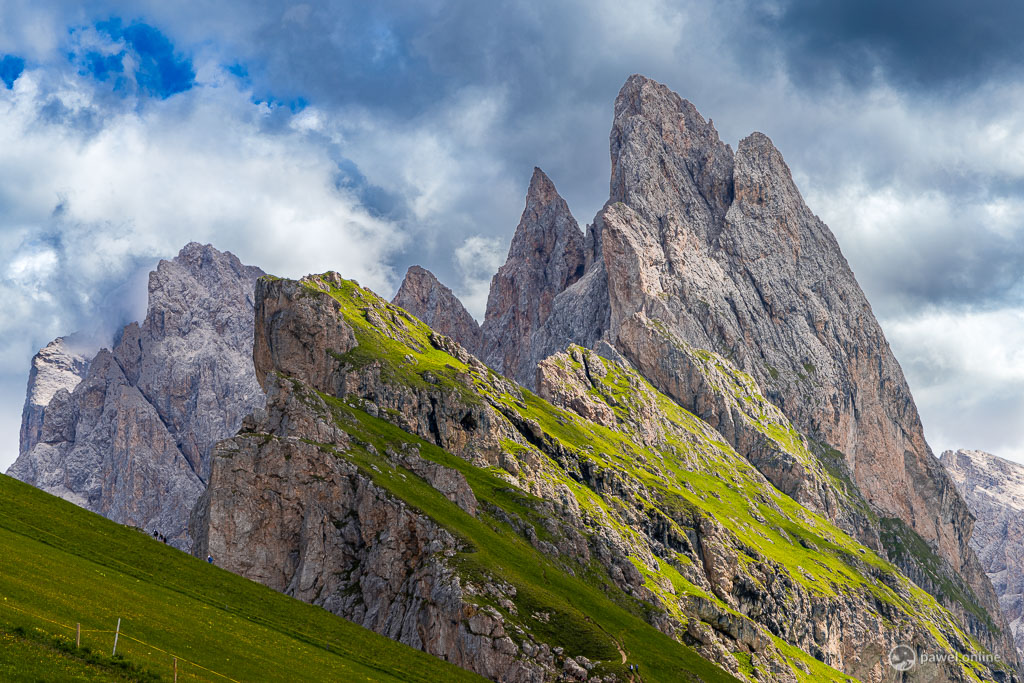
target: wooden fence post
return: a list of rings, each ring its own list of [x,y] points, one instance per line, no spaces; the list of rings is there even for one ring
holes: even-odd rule
[[[118,618],[117,627],[115,633],[115,637],[113,649],[112,656],[116,656],[116,651],[118,640],[121,620],[122,619]]]
[[[178,677],[178,661],[176,657],[173,658],[174,683],[177,683]]]
[[[76,623],[76,648],[80,648],[81,625],[80,623]]]

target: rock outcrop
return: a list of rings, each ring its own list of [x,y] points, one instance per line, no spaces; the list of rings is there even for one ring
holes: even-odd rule
[[[149,279],[149,304],[145,321],[126,325],[113,351],[101,350],[89,364],[82,382],[72,385],[74,371],[62,372],[66,387],[57,390],[42,409],[42,423],[33,428],[40,411],[33,402],[42,393],[31,385],[23,425],[23,452],[7,473],[117,521],[160,533],[180,548],[191,547],[187,518],[209,475],[209,452],[215,442],[235,433],[243,417],[264,403],[264,396],[256,380],[252,362],[254,285],[262,270],[241,264],[234,255],[194,243],[184,247],[175,259],[161,262]]]
[[[19,456],[28,453],[39,442],[46,408],[57,393],[62,390],[71,392],[86,375],[90,360],[78,350],[69,338],[59,337],[38,352],[33,358],[27,386],[26,399],[23,411],[19,443]]]
[[[965,499],[976,520],[970,541],[995,589],[1002,609],[1009,623],[1017,649],[1024,653],[1024,466],[978,450],[944,451],[941,461]]]
[[[555,307],[555,297],[582,278],[585,265],[584,237],[564,200],[544,172],[535,167],[526,198],[526,206],[512,240],[507,260],[492,280],[482,332],[483,336],[482,360],[494,369],[528,386],[533,386],[538,360],[550,352],[543,343],[532,338],[546,323]]]
[[[438,281],[431,272],[419,266],[412,266],[408,270],[402,283],[392,302],[421,319],[434,330],[454,339],[473,354],[480,354],[482,347],[480,326],[450,289]]]

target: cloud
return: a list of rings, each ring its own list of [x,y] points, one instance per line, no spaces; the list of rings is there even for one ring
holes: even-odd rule
[[[1018,30],[1024,17],[1024,8],[1015,3],[984,0],[966,3],[955,0],[906,0],[894,3],[881,0],[862,0],[853,4],[823,0],[784,0],[762,5],[750,4],[753,19],[742,43],[754,59],[764,60],[767,53],[778,52],[797,82],[818,89],[840,79],[862,86],[884,81],[917,90],[940,88],[968,91],[995,72],[1013,72],[1019,75],[1024,48]]]
[[[916,353],[930,344],[940,312],[964,323],[999,310],[1007,314],[988,321],[992,344],[1021,303],[1024,245],[1024,89],[1016,9],[988,0],[965,9],[954,2],[844,5],[806,0],[671,3],[666,0],[537,2],[343,3],[315,0],[289,5],[273,0],[173,3],[138,0],[88,0],[75,4],[10,0],[0,4],[0,53],[25,58],[24,72],[0,89],[0,273],[24,256],[19,276],[44,282],[36,302],[18,284],[4,290],[40,316],[27,336],[37,346],[89,319],[115,286],[194,238],[236,251],[244,260],[287,275],[335,267],[390,296],[397,273],[416,262],[431,269],[480,316],[487,284],[513,233],[533,166],[544,168],[584,225],[608,198],[608,140],[613,98],[628,75],[639,71],[663,82],[695,103],[732,145],[755,129],[767,133],[782,151],[810,205],[833,229],[907,368],[913,386],[939,404],[957,390],[949,383],[928,384],[941,355]],[[1002,415],[1015,380],[985,377],[992,399],[971,415]],[[77,273],[61,292],[43,276],[47,250],[55,255],[60,273]],[[0,352],[1,368],[27,368],[27,360]],[[960,345],[942,353],[970,353]]]
[[[460,298],[468,311],[479,321],[483,320],[489,293],[491,279],[504,262],[507,249],[497,238],[475,235],[467,238],[455,251],[454,256],[461,277],[461,290],[466,293]]]
[[[965,311],[954,313],[935,310],[904,318],[882,321],[889,339],[906,373],[918,406],[930,444],[937,453],[947,449],[974,448],[988,451],[1006,458],[1024,461],[1024,443],[1020,432],[1024,414],[1024,311],[1017,307],[988,311]]]
[[[3,393],[22,396],[30,356],[50,339],[80,329],[97,335],[105,344],[126,321],[141,317],[146,274],[160,258],[172,257],[189,240],[211,243],[271,272],[293,277],[334,268],[382,292],[392,290],[396,280],[387,258],[406,239],[400,227],[363,209],[353,191],[337,183],[339,150],[319,133],[315,109],[282,116],[273,106],[253,102],[252,93],[216,65],[199,64],[196,86],[169,98],[110,100],[94,77],[30,67],[14,82],[12,90],[0,89],[0,259],[0,295],[6,303],[0,313],[0,368],[16,379]],[[0,461],[7,462],[16,451],[16,428],[0,449]]]

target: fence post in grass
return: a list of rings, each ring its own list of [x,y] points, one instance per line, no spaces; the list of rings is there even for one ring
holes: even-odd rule
[[[117,627],[115,633],[115,637],[113,649],[112,656],[116,656],[116,651],[118,640],[121,620],[122,619],[118,618]]]
[[[80,643],[81,627],[80,623],[76,623],[76,648],[80,648]]]
[[[177,683],[178,677],[178,661],[176,657],[173,657],[173,665],[174,683]]]

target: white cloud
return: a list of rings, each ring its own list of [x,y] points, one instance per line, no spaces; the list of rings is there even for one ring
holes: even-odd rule
[[[991,311],[967,311],[960,313],[933,311],[907,318],[883,321],[883,326],[896,354],[900,358],[920,411],[929,442],[937,453],[947,449],[968,448],[985,450],[1007,458],[1024,462],[1024,440],[1021,436],[1021,426],[1024,422],[1024,313],[1016,307]]]
[[[316,131],[322,122],[317,111],[303,112],[287,126],[273,126],[272,113],[227,78],[162,101],[114,103],[101,99],[80,79],[29,69],[9,91],[0,87],[0,198],[5,208],[0,218],[0,295],[6,303],[0,313],[0,369],[22,379],[4,391],[22,393],[31,355],[50,339],[102,317],[112,328],[137,305],[129,302],[112,307],[103,296],[160,257],[171,257],[189,240],[209,242],[271,272],[291,277],[332,268],[386,294],[394,286],[394,275],[384,261],[406,238],[396,225],[368,214],[354,197],[336,188],[336,154]],[[16,454],[17,431],[6,431],[0,454],[0,471]],[[88,113],[96,125],[78,127],[75,122]],[[56,121],[43,112],[48,105],[63,112]]]
[[[504,262],[507,248],[503,249],[503,243],[496,238],[476,235],[468,238],[454,252],[457,268],[462,277],[461,300],[469,312],[479,321],[484,317],[491,279],[498,269]]]

